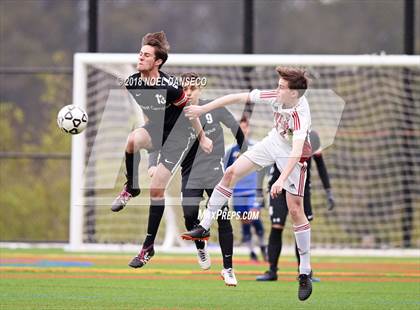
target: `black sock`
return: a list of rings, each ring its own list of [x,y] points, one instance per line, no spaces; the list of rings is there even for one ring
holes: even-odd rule
[[[274,228],[272,226],[269,238],[268,249],[268,258],[270,265],[270,271],[277,272],[278,268],[278,262],[282,247],[282,235],[283,229],[280,229]]]
[[[299,270],[300,260],[300,256],[297,245],[295,242],[295,253],[297,260],[298,268]]]
[[[188,231],[192,230],[195,226],[199,224],[198,215],[199,206],[191,205],[183,205],[183,210],[184,216],[185,226]],[[197,249],[204,249],[205,245],[205,242],[200,240],[194,240]]]
[[[194,241],[197,249],[204,249],[205,245],[205,241],[197,240]]]
[[[139,189],[138,174],[138,169],[141,157],[140,156],[140,152],[136,151],[138,152],[130,153],[125,152],[125,162],[126,168],[127,186],[128,190],[133,189]]]
[[[222,219],[218,218],[218,224],[219,242],[221,249],[223,260],[223,265],[225,269],[232,268],[233,243],[233,231],[232,226],[230,220],[226,219]]]
[[[149,210],[149,214],[147,231],[147,235],[143,244],[143,248],[144,248],[148,247],[154,243],[155,238],[157,234],[161,219],[163,215],[165,206],[165,199],[160,199],[162,200],[151,200],[151,204]]]

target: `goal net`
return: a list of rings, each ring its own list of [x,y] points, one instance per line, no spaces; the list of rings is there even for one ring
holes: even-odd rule
[[[418,188],[420,181],[420,56],[309,56],[171,54],[164,68],[165,72],[178,76],[183,73],[193,71],[208,79],[202,96],[211,99],[230,93],[259,89],[275,89],[279,78],[274,68],[279,65],[305,67],[311,78],[311,89],[307,94],[311,109],[313,127],[320,135],[323,155],[329,173],[336,206],[333,211],[328,211],[326,196],[314,164],[312,168],[312,204],[314,215],[312,235],[312,248],[387,248],[420,247],[420,197]],[[77,249],[99,246],[122,248],[141,244],[146,233],[149,204],[149,178],[147,174],[147,152],[143,152],[139,170],[142,194],[131,201],[123,211],[116,214],[110,211],[110,205],[124,183],[124,148],[128,132],[144,123],[142,112],[131,97],[121,86],[123,80],[135,72],[137,54],[75,54],[73,103],[85,108],[89,116],[88,127],[83,134],[73,137],[72,159],[70,248]],[[179,249],[187,244],[180,241],[177,235],[184,230],[180,194],[180,176],[177,172],[167,188],[167,205],[156,242],[167,249]],[[252,139],[261,140],[272,127],[272,112],[269,106],[254,106],[251,117]],[[235,245],[240,243],[240,221],[233,219]],[[267,196],[266,207],[261,214],[268,234],[270,227]],[[245,106],[239,104],[228,107],[238,120]],[[224,137],[227,145],[235,141],[227,129]],[[293,243],[291,229],[285,229],[286,242]]]

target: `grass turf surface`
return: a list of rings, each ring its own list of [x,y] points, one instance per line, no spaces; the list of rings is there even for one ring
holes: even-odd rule
[[[313,283],[314,291],[309,300],[300,303],[297,298],[296,265],[293,257],[281,257],[280,262],[281,269],[279,282],[255,282],[255,276],[267,269],[266,264],[251,264],[246,257],[236,257],[234,261],[236,274],[239,282],[238,287],[225,287],[219,275],[221,264],[220,255],[212,255],[213,265],[210,271],[200,271],[193,255],[164,255],[158,253],[145,268],[136,270],[126,267],[132,255],[110,254],[88,254],[66,253],[59,250],[10,250],[0,249],[0,309],[180,309],[184,308],[205,309],[268,309],[281,308],[298,309],[302,308],[321,309],[420,309],[420,259],[398,258],[351,258],[317,257],[313,258],[313,266],[321,282]]]

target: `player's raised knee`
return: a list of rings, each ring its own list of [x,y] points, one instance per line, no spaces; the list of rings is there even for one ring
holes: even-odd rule
[[[135,149],[135,134],[136,133],[132,132],[128,135],[126,145],[126,151],[130,152],[128,153],[133,153]]]
[[[234,167],[232,166],[230,166],[226,169],[223,179],[228,180],[230,181],[233,177],[234,173]]]
[[[233,186],[237,181],[239,177],[238,174],[237,170],[234,164],[233,166],[229,166],[226,170],[223,178],[225,182],[229,184],[229,186]]]

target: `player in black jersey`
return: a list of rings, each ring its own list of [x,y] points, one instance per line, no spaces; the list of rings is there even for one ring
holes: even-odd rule
[[[257,276],[256,281],[276,281],[277,279],[278,262],[282,247],[282,234],[288,214],[288,210],[284,192],[276,198],[270,198],[270,214],[272,226],[269,238],[268,248],[269,268],[263,275]],[[304,197],[304,211],[306,216],[309,221],[313,221],[313,217],[311,201],[311,165],[312,159],[315,161],[319,175],[326,193],[327,199],[327,207],[329,211],[333,209],[335,205],[334,198],[331,189],[329,177],[327,170],[320,148],[320,140],[319,135],[314,131],[310,131],[310,139],[313,151],[315,150],[311,158],[307,159],[307,176],[305,184]],[[273,165],[268,187],[270,189],[272,185],[279,176],[280,172],[275,164]],[[295,252],[299,266],[300,258],[297,247],[295,245]],[[313,278],[311,273],[312,282],[320,281],[316,278]]]
[[[151,200],[150,205],[147,232],[141,251],[128,265],[134,268],[138,268],[144,266],[154,254],[154,242],[163,213],[165,204],[164,195],[165,188],[178,163],[182,161],[182,155],[189,149],[191,140],[190,133],[191,123],[197,131],[200,145],[206,153],[212,151],[212,141],[206,137],[202,130],[199,120],[189,121],[184,115],[182,111],[188,100],[182,88],[174,77],[168,75],[160,70],[168,57],[169,44],[164,32],[147,33],[142,40],[142,46],[138,56],[137,73],[129,77],[125,82],[125,86],[142,110],[146,120],[146,124],[130,133],[127,140],[125,158],[127,182],[118,197],[113,201],[111,210],[115,212],[122,210],[130,199],[140,194],[138,179],[138,168],[140,161],[140,149],[145,149],[149,151],[160,150],[161,156],[156,172],[151,180],[150,191]]]
[[[204,192],[210,197],[214,188],[223,175],[223,158],[225,153],[223,129],[221,124],[225,125],[233,133],[239,146],[244,144],[244,135],[233,115],[225,108],[220,108],[205,114],[200,117],[200,121],[204,128],[205,133],[213,142],[213,150],[209,155],[199,148],[199,142],[195,141],[192,147],[181,164],[182,186],[181,190],[182,194],[182,204],[186,228],[190,230],[199,223],[198,215],[200,202],[203,198]],[[236,286],[237,282],[232,267],[233,241],[233,233],[230,221],[227,217],[227,203],[224,207],[223,212],[218,218],[218,224],[219,240],[223,258],[223,265],[222,276],[227,286]],[[182,74],[182,80],[187,82],[183,86],[184,90],[192,105],[204,105],[209,101],[199,99],[201,92],[200,83],[196,82],[200,79],[199,75],[193,72]],[[197,250],[197,255],[199,264],[203,270],[209,269],[211,264],[205,241],[197,240],[195,243]],[[149,159],[149,175],[154,175],[158,152],[153,152]]]

